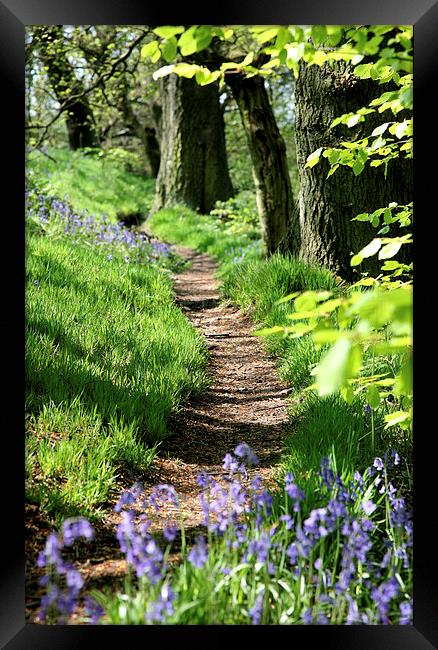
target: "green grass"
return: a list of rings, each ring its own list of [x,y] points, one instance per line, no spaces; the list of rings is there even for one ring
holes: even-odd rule
[[[120,468],[144,469],[152,462],[154,445],[168,434],[169,417],[191,393],[201,391],[206,385],[205,367],[207,352],[204,340],[175,305],[171,282],[167,273],[152,266],[129,264],[117,259],[109,261],[105,252],[65,239],[52,239],[27,233],[26,342],[26,406],[29,428],[27,451],[29,471],[36,470],[44,485],[31,485],[31,497],[38,502],[51,495],[46,509],[60,514],[73,510],[84,513],[103,506]]]
[[[182,206],[164,209],[154,214],[147,222],[147,228],[158,237],[170,243],[176,243],[211,255],[222,263],[233,263],[243,255],[249,254],[253,257],[260,257],[259,232],[257,227],[248,223],[241,224],[222,222],[217,216],[203,215],[198,214]]]
[[[151,207],[155,181],[138,174],[128,171],[124,154],[116,155],[119,149],[100,156],[96,154],[85,155],[81,151],[74,152],[62,149],[50,149],[49,154],[54,160],[37,151],[31,152],[27,158],[26,167],[28,181],[36,185],[43,194],[67,200],[76,212],[87,210],[92,214],[105,214],[111,219],[123,220],[123,217],[137,214],[145,218]]]

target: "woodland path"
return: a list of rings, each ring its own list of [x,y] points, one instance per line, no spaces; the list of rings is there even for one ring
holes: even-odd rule
[[[213,277],[217,266],[209,256],[177,246],[173,249],[191,263],[189,268],[173,278],[177,302],[193,325],[201,331],[206,340],[210,355],[208,370],[211,381],[210,387],[199,396],[190,400],[170,425],[174,434],[162,444],[155,464],[156,476],[160,483],[171,483],[178,492],[188,528],[196,528],[202,520],[199,498],[199,490],[196,481],[199,472],[207,472],[218,480],[223,473],[222,462],[226,453],[232,453],[237,444],[245,442],[253,448],[260,461],[256,471],[268,485],[281,453],[288,430],[287,396],[291,389],[278,379],[274,362],[267,355],[260,340],[252,334],[254,327],[250,319],[235,307],[221,305],[218,289],[219,282]],[[163,524],[155,514],[151,531],[156,527],[162,528]]]
[[[207,472],[217,480],[224,474],[222,464],[225,454],[233,452],[237,444],[245,442],[253,448],[261,462],[256,469],[249,472],[249,479],[256,470],[266,486],[270,484],[289,429],[287,412],[289,387],[278,379],[274,362],[267,355],[260,340],[252,334],[254,327],[250,319],[235,307],[220,304],[218,281],[213,277],[217,266],[210,257],[175,245],[173,249],[191,263],[182,273],[173,276],[177,303],[195,327],[199,329],[206,339],[210,354],[208,369],[211,381],[210,387],[200,395],[191,399],[169,424],[173,434],[160,445],[157,457],[145,476],[131,474],[124,477],[122,488],[129,488],[135,482],[142,483],[147,497],[155,484],[166,483],[173,485],[177,491],[184,518],[187,537],[189,544],[200,530],[202,514],[199,498],[200,490],[196,480],[199,472]],[[113,502],[105,519],[96,526],[96,538],[92,543],[82,545],[81,555],[83,559],[76,564],[85,580],[85,588],[101,588],[109,585],[120,586],[126,571],[126,562],[122,559],[114,533],[121,516],[113,511]],[[146,514],[152,522],[149,530],[160,538],[165,525],[179,524],[178,515],[170,505],[156,512],[151,509]],[[35,596],[41,591],[36,585],[37,576],[31,566],[37,550],[31,549],[29,559],[28,592]],[[34,520],[35,528],[34,545],[42,548],[48,531]],[[27,608],[28,621],[35,622],[37,598]],[[174,542],[175,553],[168,558],[178,562],[178,538]]]

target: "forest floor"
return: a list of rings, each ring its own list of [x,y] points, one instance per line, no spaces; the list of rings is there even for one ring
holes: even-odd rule
[[[169,424],[173,436],[162,442],[152,466],[145,476],[128,474],[122,478],[119,488],[129,488],[135,482],[142,483],[147,497],[155,484],[172,484],[178,493],[189,544],[202,526],[202,512],[199,496],[201,489],[197,484],[198,473],[207,472],[217,480],[225,474],[221,464],[226,453],[232,453],[238,443],[245,442],[256,452],[260,462],[256,470],[266,486],[273,485],[273,478],[290,426],[287,412],[289,387],[278,379],[274,361],[268,357],[259,338],[252,335],[253,326],[249,317],[233,307],[221,304],[215,275],[216,265],[209,256],[176,246],[175,251],[191,262],[187,269],[174,277],[176,300],[188,318],[204,335],[210,354],[208,370],[211,380],[209,388],[196,398],[191,398]],[[84,590],[122,587],[126,566],[114,535],[121,516],[113,511],[114,501],[106,516],[95,527],[97,537],[90,543],[81,543],[81,558],[75,564],[84,578]],[[41,590],[37,583],[40,572],[35,567],[36,556],[50,530],[38,513],[37,507],[30,505],[26,517],[26,550],[27,564],[26,581],[27,603],[26,614],[28,622],[38,622],[37,612]],[[159,538],[165,526],[180,523],[175,509],[166,506],[146,514],[152,522],[149,530]],[[177,545],[171,560],[178,561]],[[70,622],[78,621],[77,613]],[[249,480],[255,470],[250,470]]]

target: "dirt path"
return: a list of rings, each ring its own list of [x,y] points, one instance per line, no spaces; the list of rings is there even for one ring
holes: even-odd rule
[[[260,460],[257,472],[269,485],[288,430],[287,403],[288,387],[277,379],[274,362],[267,357],[260,340],[252,335],[253,326],[249,318],[233,307],[220,305],[218,282],[213,275],[217,267],[210,257],[179,247],[173,248],[192,263],[190,267],[173,278],[177,302],[190,320],[205,336],[210,353],[209,370],[212,385],[198,398],[190,400],[170,424],[174,435],[161,444],[158,456],[146,476],[131,475],[127,480],[142,482],[147,497],[153,486],[162,483],[172,484],[178,492],[184,517],[187,537],[190,543],[203,521],[196,478],[200,472],[208,472],[218,480],[223,475],[222,462],[226,453],[231,453],[239,442],[246,442],[254,449]],[[111,509],[103,521],[96,526],[96,539],[82,548],[85,554],[78,565],[85,580],[85,588],[99,588],[112,584],[115,588],[121,586],[127,563],[122,559],[114,534],[121,517]],[[152,522],[150,531],[160,536],[164,527],[171,523],[178,524],[178,516],[174,509],[167,507],[156,512],[152,510],[147,513]],[[32,567],[28,578],[27,592],[35,599],[27,606],[27,619],[34,623],[40,589],[36,586],[37,574]],[[30,518],[35,525],[34,543],[41,549],[48,531],[38,524],[36,511]],[[33,567],[35,552],[32,551],[28,566]]]
[[[177,301],[189,319],[205,336],[210,353],[209,372],[212,382],[210,388],[199,397],[190,401],[172,422],[174,435],[162,444],[160,454],[155,464],[154,478],[160,482],[173,484],[181,498],[187,527],[196,528],[202,520],[196,478],[200,472],[208,472],[217,478],[223,474],[222,461],[227,452],[232,452],[239,442],[246,442],[254,449],[260,460],[258,471],[268,484],[279,458],[288,429],[287,404],[288,386],[279,381],[273,361],[267,357],[261,341],[252,335],[253,327],[250,319],[234,307],[220,305],[218,282],[213,275],[217,267],[210,257],[179,247],[174,247],[176,251],[191,262],[190,268],[173,278]],[[159,515],[154,515],[153,526],[157,531],[164,525]],[[163,513],[165,519],[169,513]]]

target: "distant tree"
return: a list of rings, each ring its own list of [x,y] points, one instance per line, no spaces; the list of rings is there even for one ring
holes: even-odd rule
[[[227,80],[240,111],[242,121],[246,134],[252,165],[264,251],[268,255],[283,250],[299,250],[300,241],[298,224],[293,206],[293,199],[286,152],[286,145],[278,127],[263,78],[258,76],[247,78],[240,74],[228,74]]]
[[[73,150],[84,147],[98,147],[100,143],[92,110],[89,103],[82,80],[77,77],[68,59],[65,39],[62,25],[36,26],[33,35],[40,58],[47,71],[48,78],[66,119],[69,146]]]

